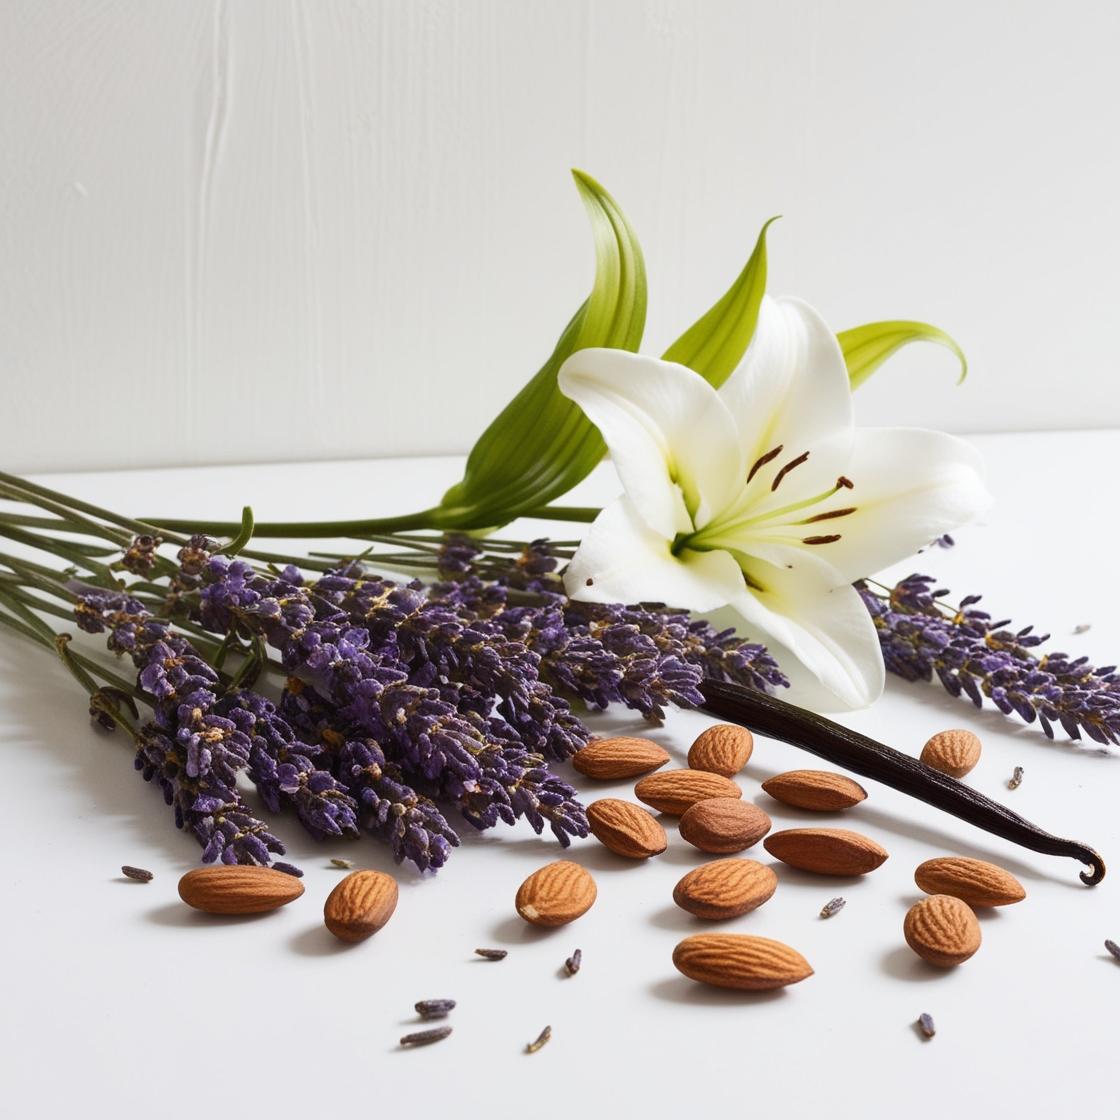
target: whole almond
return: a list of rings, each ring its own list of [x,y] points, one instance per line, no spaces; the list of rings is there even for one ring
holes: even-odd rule
[[[304,893],[304,887],[299,878],[272,868],[260,866],[219,865],[194,869],[182,876],[178,884],[178,891],[182,900],[193,908],[213,914],[246,915],[271,911],[295,900]]]
[[[398,900],[398,887],[394,877],[382,872],[369,870],[358,870],[347,875],[333,888],[324,905],[324,919],[327,929],[342,941],[358,942],[374,934],[386,924],[395,910]]]
[[[597,893],[595,881],[587,870],[575,862],[562,860],[545,865],[533,873],[523,882],[517,893],[515,903],[518,914],[526,921],[539,926],[552,927],[564,925],[582,916],[594,903]]]
[[[708,862],[694,869],[680,879],[673,891],[674,902],[681,908],[698,917],[710,920],[721,920],[740,916],[762,905],[773,895],[777,886],[777,877],[770,867],[749,859],[724,859]]]
[[[880,866],[888,857],[888,853],[875,841],[857,832],[840,829],[819,829],[805,828],[786,830],[771,834],[764,841],[764,846],[770,854],[792,867],[820,874],[839,876],[850,876],[866,874]]]
[[[673,963],[681,973],[692,980],[718,987],[745,990],[770,990],[796,983],[812,975],[813,970],[802,955],[785,944],[771,939],[739,934],[701,934],[686,938],[674,948]]]
[[[632,859],[645,859],[665,851],[667,844],[666,833],[659,821],[647,810],[640,806],[620,799],[606,798],[591,803],[586,809],[590,831],[607,848],[618,855]]]
[[[980,758],[982,748],[980,739],[972,732],[964,729],[951,729],[937,733],[927,741],[921,752],[920,761],[933,768],[958,779],[963,777],[975,768]]]
[[[762,789],[779,802],[801,809],[820,812],[837,811],[849,808],[866,798],[866,791],[857,783],[843,774],[814,770],[795,770],[780,774],[763,782]]]
[[[640,780],[635,787],[635,795],[642,801],[661,812],[675,816],[680,816],[695,803],[710,798],[741,798],[742,792],[739,786],[726,777],[705,771],[689,769],[675,769],[653,774]]]
[[[992,863],[963,857],[940,857],[923,862],[915,871],[914,878],[919,888],[929,894],[950,895],[960,899],[972,907],[992,907],[1012,904],[1020,901],[1026,897],[1025,889],[1011,873]]]
[[[688,766],[693,769],[712,772],[727,777],[737,773],[747,764],[753,751],[753,736],[747,728],[731,724],[719,724],[708,728],[697,737],[688,753]]]
[[[981,942],[981,930],[976,916],[966,903],[959,899],[945,894],[938,894],[922,900],[910,908],[904,920],[904,936],[911,949],[926,961],[938,967],[947,968],[956,966],[968,959],[979,949]]]
[[[720,854],[736,853],[751,847],[770,831],[772,823],[767,813],[752,803],[730,797],[718,797],[699,801],[687,809],[681,818],[679,828],[681,837],[704,852]]]
[[[669,753],[657,744],[647,739],[634,737],[615,737],[594,740],[574,754],[571,761],[576,771],[588,777],[600,780],[615,780],[636,777],[658,769],[670,760]]]

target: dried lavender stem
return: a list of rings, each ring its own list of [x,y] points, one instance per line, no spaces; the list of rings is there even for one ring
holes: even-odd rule
[[[487,960],[496,961],[503,960],[508,955],[508,951],[504,949],[480,948],[476,948],[474,951],[477,955]]]
[[[532,1054],[538,1051],[550,1040],[552,1032],[551,1026],[545,1026],[535,1040],[526,1046],[526,1053]]]
[[[704,678],[700,686],[705,698],[704,710],[820,756],[852,772],[877,781],[1035,852],[1078,859],[1091,869],[1080,873],[1081,880],[1092,887],[1105,877],[1105,864],[1100,855],[1088,846],[1047,833],[1013,811],[955,779],[877,741],[816,714],[763,693],[736,684]]]
[[[154,876],[152,872],[148,870],[127,865],[121,866],[121,873],[128,878],[140,882],[149,882],[153,880]]]
[[[580,971],[582,963],[582,950],[577,948],[570,957],[565,960],[564,968],[568,976],[573,976]]]
[[[426,1045],[443,1040],[451,1035],[453,1028],[449,1025],[408,1034],[402,1037],[399,1041],[400,1046],[405,1047]]]

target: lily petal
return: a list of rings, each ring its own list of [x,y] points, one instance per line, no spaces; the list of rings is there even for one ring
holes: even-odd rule
[[[840,346],[831,330],[815,310],[797,299],[763,297],[755,334],[743,361],[719,391],[739,426],[748,471],[778,446],[783,450],[756,470],[746,497],[753,506],[763,499],[766,506],[779,506],[793,498],[823,491],[843,472],[847,457],[843,439],[852,431],[853,415],[849,379]],[[772,499],[763,496],[772,487],[781,469],[812,448],[809,458],[783,478]]]
[[[756,532],[757,543],[801,545],[806,539],[824,542],[811,546],[847,582],[870,576],[897,561],[912,555],[941,535],[971,520],[990,506],[993,499],[982,481],[982,459],[966,441],[938,431],[898,428],[857,430],[847,473],[854,484],[827,501],[798,512],[792,521]],[[763,551],[756,542],[754,551]]]
[[[624,488],[648,526],[670,541],[680,532],[690,532],[696,519],[704,520],[730,500],[743,478],[743,454],[735,423],[720,395],[703,378],[683,365],[614,349],[589,348],[573,354],[558,371],[558,388],[577,403],[603,436]]]
[[[751,624],[785,645],[838,699],[851,708],[866,707],[881,695],[885,681],[885,668],[876,629],[858,593],[824,561],[806,554],[793,570],[756,560],[747,573],[755,587],[733,600],[731,605]]]
[[[743,574],[732,557],[723,551],[697,552],[685,550],[678,556],[671,552],[671,543],[647,525],[630,499],[625,497],[604,508],[586,532],[579,548],[564,572],[565,588],[571,599],[596,602],[658,602],[698,611],[712,610],[731,602],[744,588]]]

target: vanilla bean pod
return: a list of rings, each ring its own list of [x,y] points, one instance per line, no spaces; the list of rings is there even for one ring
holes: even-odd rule
[[[1105,865],[1100,855],[1088,846],[1051,835],[1004,806],[959,781],[877,741],[816,714],[769,695],[736,684],[704,678],[700,686],[705,699],[703,709],[716,716],[740,724],[769,737],[794,745],[859,775],[878,781],[1016,844],[1044,854],[1076,858],[1091,869],[1080,873],[1081,880],[1092,887],[1105,877]]]

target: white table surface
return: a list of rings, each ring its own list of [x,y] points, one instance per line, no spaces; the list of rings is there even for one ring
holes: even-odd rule
[[[216,919],[189,911],[176,897],[176,879],[198,861],[195,841],[175,829],[158,793],[133,771],[127,740],[90,729],[84,699],[58,664],[35,648],[0,636],[0,838],[5,862],[0,989],[3,1096],[12,1116],[445,1116],[709,1115],[938,1118],[979,1114],[993,1105],[1013,1116],[1113,1115],[1120,966],[1103,951],[1104,937],[1120,938],[1120,762],[1095,748],[1050,744],[1039,731],[895,678],[874,709],[842,717],[853,726],[914,753],[934,730],[969,726],[984,738],[984,757],[969,781],[1053,832],[1094,844],[1116,868],[1097,890],[1079,885],[1076,862],[1027,852],[871,782],[868,800],[840,821],[882,841],[892,858],[863,881],[816,878],[778,865],[779,891],[761,910],[721,926],[698,922],[672,905],[672,885],[703,858],[670,829],[668,853],[643,865],[617,859],[589,838],[571,850],[598,878],[599,902],[578,924],[542,934],[515,917],[512,898],[523,877],[561,851],[525,828],[470,835],[436,879],[397,869],[401,902],[390,924],[365,944],[342,947],[321,926],[321,902],[342,873],[327,866],[332,855],[392,871],[386,852],[372,840],[316,846],[286,817],[276,827],[305,873],[306,896],[278,913],[254,919]],[[1102,662],[1120,657],[1113,483],[1120,433],[978,436],[998,504],[982,525],[959,532],[956,550],[927,554],[895,570],[929,570],[960,595],[981,590],[994,611],[1053,630],[1055,647],[1081,651]],[[248,500],[259,517],[382,514],[429,503],[458,473],[455,459],[193,469],[55,476],[52,485],[136,514],[234,516]],[[983,947],[971,961],[949,973],[928,969],[902,942],[902,916],[918,895],[911,874],[921,860],[949,852],[997,860],[1024,881],[1026,902],[982,917]],[[811,961],[816,975],[786,992],[752,996],[704,989],[676,974],[669,957],[683,935],[717,928],[787,940]],[[794,748],[760,739],[743,779],[745,796],[765,806],[779,829],[810,820],[769,800],[758,783],[780,770],[820,764]],[[416,1027],[411,1005],[423,997],[455,997],[452,1038],[422,1051],[400,1052],[397,1037]],[[706,717],[683,712],[649,733],[680,760]],[[145,886],[119,877],[122,862],[151,867],[156,879]],[[586,797],[628,794],[627,784],[596,785],[574,776]],[[561,979],[557,969],[577,945],[585,956],[579,976]],[[625,711],[599,720],[596,726],[645,733]],[[912,1025],[923,1010],[936,1018],[937,1038],[923,1042]],[[587,501],[608,496],[613,482],[602,473],[582,488]],[[818,920],[819,906],[838,893],[849,903],[835,919]],[[503,963],[476,960],[475,946],[508,947]],[[532,1057],[522,1050],[549,1023],[553,1041]],[[1026,772],[1018,791],[1004,787],[1015,764]]]

